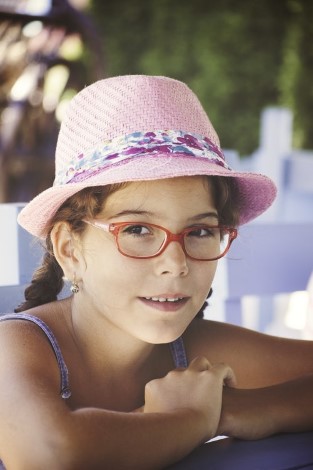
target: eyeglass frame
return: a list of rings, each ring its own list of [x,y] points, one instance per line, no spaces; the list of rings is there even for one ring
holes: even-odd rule
[[[237,237],[238,233],[236,228],[216,225],[212,226],[204,225],[198,225],[193,227],[189,227],[176,234],[173,233],[164,227],[159,225],[145,222],[133,221],[109,223],[104,223],[97,220],[99,219],[90,219],[92,220],[83,219],[82,221],[89,225],[112,234],[114,235],[115,242],[119,252],[124,256],[135,259],[147,259],[154,258],[162,254],[170,243],[174,241],[179,243],[186,257],[196,261],[214,261],[220,259],[226,255],[230,248],[232,243]],[[166,234],[164,241],[157,252],[155,254],[148,256],[138,256],[127,254],[121,248],[118,239],[119,233],[123,226],[136,225],[150,226],[162,230]],[[185,234],[194,231],[196,227],[198,229],[204,228],[207,229],[213,228],[218,229],[222,232],[227,232],[229,235],[229,239],[226,247],[220,255],[213,258],[205,259],[201,258],[201,259],[191,256],[186,249],[184,240]]]

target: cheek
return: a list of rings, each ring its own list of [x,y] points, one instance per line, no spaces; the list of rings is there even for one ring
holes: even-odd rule
[[[93,278],[98,285],[104,282],[110,287],[110,291],[106,294],[110,294],[111,289],[125,292],[125,289],[130,289],[135,282],[147,275],[146,263],[141,263],[137,260],[133,260],[122,255],[116,250],[109,249],[107,250],[103,249],[101,250],[96,250],[92,253],[90,253],[87,262],[87,268],[86,273]]]
[[[218,264],[218,261],[213,261],[215,262],[209,262],[212,264],[209,269],[210,282],[211,284],[213,280],[216,273],[217,268]]]
[[[210,261],[206,262],[199,262],[201,263],[198,267],[196,275],[197,279],[197,280],[201,285],[206,284],[210,284],[212,281],[215,275],[217,267],[217,261]]]
[[[217,261],[212,262],[203,262],[203,265],[198,268],[194,276],[194,282],[196,290],[200,298],[205,300],[210,289],[216,272],[217,266]]]

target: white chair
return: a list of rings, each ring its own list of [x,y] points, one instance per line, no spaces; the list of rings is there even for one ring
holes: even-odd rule
[[[11,203],[7,204],[0,204],[0,261],[0,313],[7,312],[12,312],[15,307],[24,299],[24,289],[31,280],[33,272],[40,263],[42,255],[42,250],[40,242],[34,240],[32,236],[18,225],[16,221],[17,216],[23,205],[19,203]]]
[[[265,224],[253,223],[240,228],[238,238],[234,242],[230,252],[223,261],[226,283],[224,300],[225,304],[224,319],[228,322],[241,325],[245,324],[243,316],[243,299],[247,296],[254,296],[258,298],[258,323],[255,328],[265,332],[267,326],[273,319],[273,298],[278,294],[288,293],[306,290],[313,267],[313,223],[271,223]]]

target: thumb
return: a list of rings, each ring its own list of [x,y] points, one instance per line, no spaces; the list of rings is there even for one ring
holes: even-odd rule
[[[226,372],[226,376],[224,378],[224,385],[228,386],[229,387],[236,387],[237,383],[237,380],[234,371],[229,367],[228,367]]]
[[[230,387],[235,387],[236,385],[236,378],[234,372],[232,368],[226,364],[222,363],[217,363],[212,366],[212,369],[217,371],[220,375],[221,373],[221,377],[223,380],[223,384]]]
[[[191,370],[199,372],[203,371],[208,370],[211,368],[211,365],[209,361],[203,356],[197,356],[197,357],[193,359],[190,363],[188,367],[188,370]]]

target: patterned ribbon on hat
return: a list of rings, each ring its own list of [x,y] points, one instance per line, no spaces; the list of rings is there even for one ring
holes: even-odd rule
[[[146,155],[153,157],[161,154],[175,157],[183,156],[202,158],[230,170],[220,149],[215,145],[206,137],[196,134],[173,130],[159,130],[151,132],[136,132],[111,139],[102,143],[96,148],[81,154],[70,161],[66,172],[59,172],[56,176],[54,185],[62,185],[82,181],[104,169],[113,165],[127,160]]]

